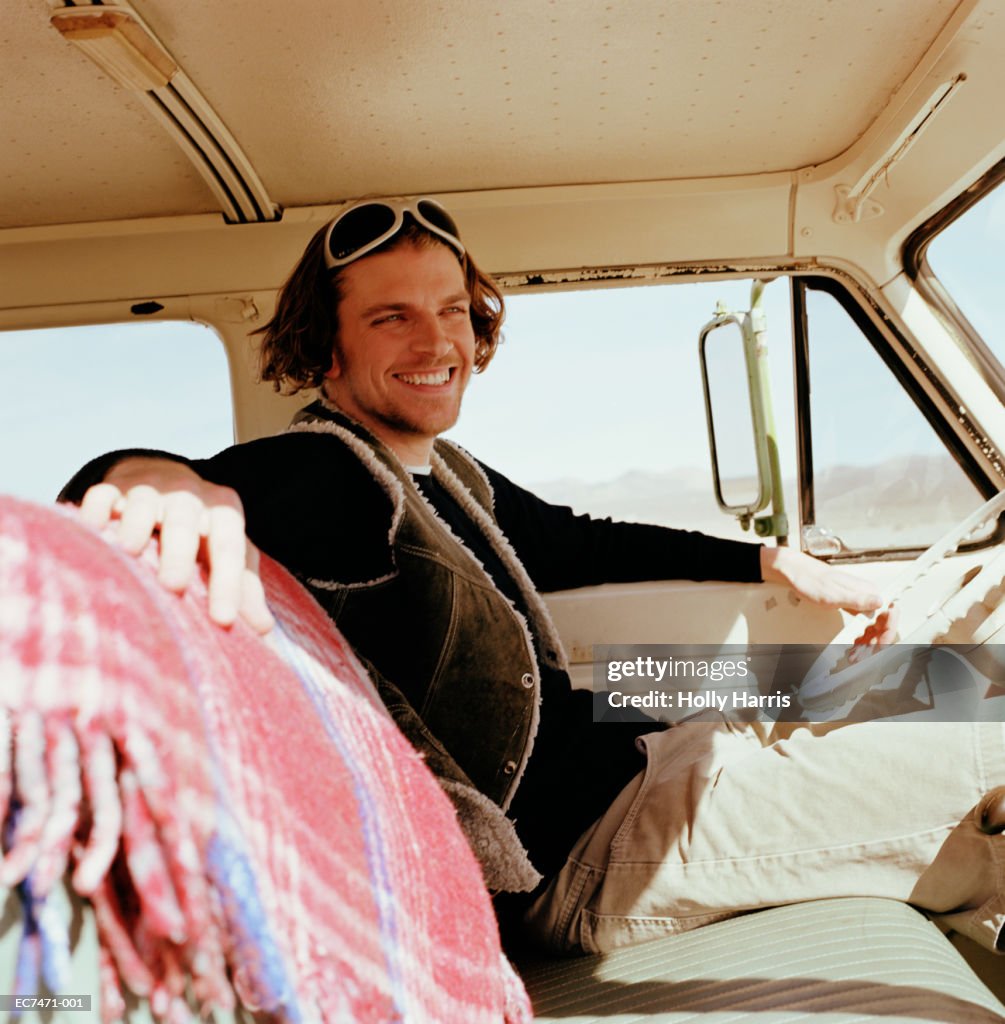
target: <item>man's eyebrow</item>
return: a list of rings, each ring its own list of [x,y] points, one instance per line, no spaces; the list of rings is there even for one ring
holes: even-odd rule
[[[402,302],[379,302],[363,309],[359,315],[363,318],[369,317],[382,312],[394,312],[403,311],[409,309],[409,304]],[[470,302],[470,297],[467,291],[459,291],[439,300],[443,306],[462,302],[466,303]]]
[[[368,317],[380,312],[391,311],[401,311],[408,308],[407,303],[381,302],[372,305],[363,309],[359,315],[362,317]]]

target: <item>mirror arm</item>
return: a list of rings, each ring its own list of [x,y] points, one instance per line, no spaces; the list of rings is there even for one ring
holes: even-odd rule
[[[763,438],[767,453],[768,488],[772,508],[771,515],[756,518],[754,522],[755,533],[761,537],[776,537],[780,545],[787,545],[789,528],[785,507],[777,433],[775,426],[768,365],[767,320],[761,301],[767,280],[755,280],[752,285],[751,307],[742,324],[755,432],[759,440]],[[761,471],[761,464],[759,459],[759,476]]]

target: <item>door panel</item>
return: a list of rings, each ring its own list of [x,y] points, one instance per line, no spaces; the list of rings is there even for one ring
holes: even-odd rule
[[[822,608],[798,599],[789,589],[777,584],[746,584],[671,581],[608,585],[547,595],[547,602],[568,654],[574,687],[592,688],[594,645],[635,644],[827,644],[853,617],[846,613]],[[911,620],[927,611],[934,595],[950,592],[981,560],[980,552],[970,552],[945,560],[937,565],[913,594],[902,611],[905,620]],[[852,570],[881,589],[901,574],[910,563],[902,561],[880,561],[853,565]]]

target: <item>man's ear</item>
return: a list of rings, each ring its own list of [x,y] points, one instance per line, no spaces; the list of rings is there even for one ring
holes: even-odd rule
[[[328,370],[324,374],[325,379],[334,380],[341,376],[341,369],[335,349],[333,346],[331,358],[331,364]]]

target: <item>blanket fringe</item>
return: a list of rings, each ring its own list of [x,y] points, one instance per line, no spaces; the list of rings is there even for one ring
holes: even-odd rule
[[[35,995],[42,980],[50,991],[66,991],[70,981],[69,922],[54,910],[54,891],[68,873],[72,891],[93,904],[101,949],[103,1020],[119,1020],[124,1003],[118,977],[134,996],[149,998],[154,1018],[166,1022],[179,1020],[178,1000],[185,1001],[188,978],[198,1011],[233,1010],[236,999],[228,977],[218,908],[192,850],[209,846],[209,833],[195,837],[186,831],[187,817],[167,810],[185,795],[169,789],[152,744],[134,727],[127,741],[93,719],[84,723],[71,712],[41,711],[30,707],[2,710],[3,759],[0,765],[0,792],[6,800],[0,811],[6,822],[0,885],[16,890],[24,911],[25,926],[19,950],[16,995]],[[143,765],[135,764],[136,751],[142,751]]]

